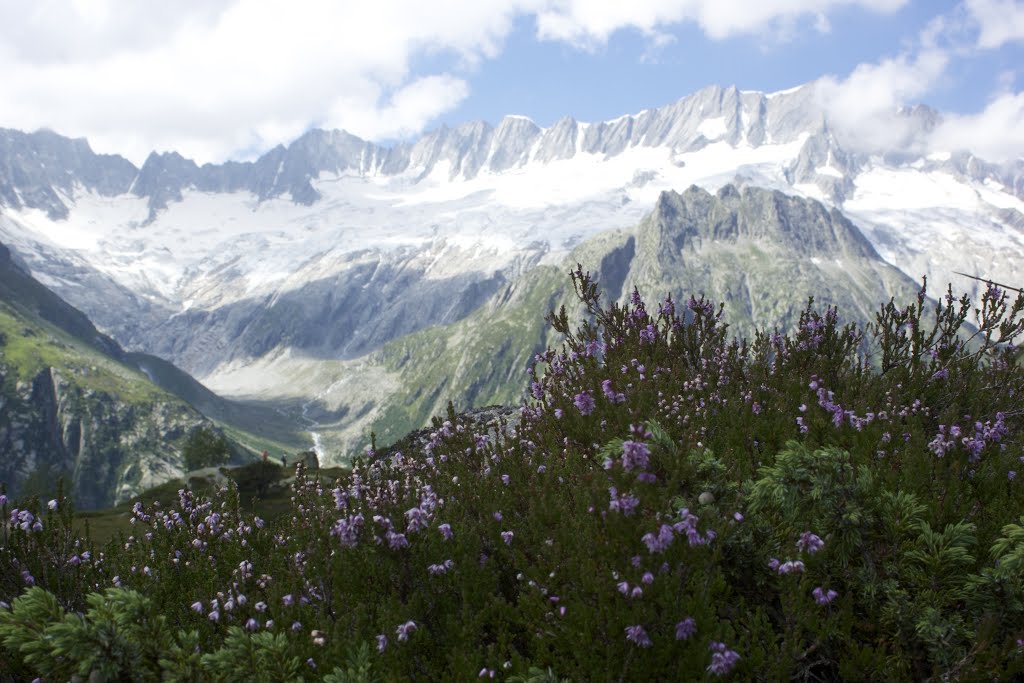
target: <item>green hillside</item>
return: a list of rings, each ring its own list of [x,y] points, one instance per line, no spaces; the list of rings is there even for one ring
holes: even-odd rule
[[[232,439],[235,458],[246,459],[267,448],[281,453],[299,451],[306,442],[290,419],[270,407],[250,406],[220,399],[173,365],[146,355],[124,353],[114,341],[97,331],[89,319],[33,279],[12,261],[8,250],[0,244],[0,453],[0,479],[11,492],[51,493],[58,477],[64,477],[77,504],[84,508],[103,507],[181,475],[181,446],[190,433],[201,427],[218,427]]]

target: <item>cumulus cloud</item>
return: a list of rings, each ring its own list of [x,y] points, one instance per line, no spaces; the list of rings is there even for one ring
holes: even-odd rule
[[[177,150],[200,161],[222,159],[241,149],[259,149],[292,139],[311,125],[344,128],[368,138],[398,137],[419,131],[438,115],[458,105],[468,92],[466,81],[450,73],[450,68],[471,69],[476,63],[497,55],[516,15],[530,8],[530,0],[491,3],[378,1],[363,3],[308,0],[304,2],[197,1],[153,4],[110,0],[56,0],[36,5],[0,1],[0,73],[5,74],[0,94],[1,125],[31,130],[46,126],[67,134],[88,136],[95,146],[125,153],[138,163],[152,148]],[[414,61],[423,56],[440,56],[447,67],[426,75],[413,72]]]
[[[861,64],[845,79],[826,77],[819,80],[816,92],[820,103],[837,133],[850,148],[867,152],[898,149],[911,149],[920,142],[920,123],[899,114],[900,109],[930,90],[944,73],[949,60],[948,55],[942,50],[930,49],[913,56],[906,54],[871,64]]]
[[[978,29],[977,47],[985,49],[996,49],[1007,43],[1024,40],[1024,3],[1017,0],[966,0],[965,6],[970,17]]]
[[[631,28],[649,34],[655,34],[659,26],[687,21],[696,23],[710,37],[719,39],[739,35],[755,34],[782,27],[801,17],[812,17],[816,30],[828,31],[827,12],[843,6],[856,6],[876,12],[892,12],[906,5],[910,0],[760,0],[754,3],[747,0],[633,0],[626,2],[615,0],[559,0],[537,13],[538,33],[542,38],[566,41],[584,47],[604,43],[612,33],[623,28]]]
[[[947,115],[931,134],[928,141],[930,148],[937,151],[950,151],[967,150],[979,157],[990,161],[999,162],[1013,161],[1024,158],[1024,93],[1006,93],[996,96],[980,113],[969,115]]]
[[[203,163],[290,141],[311,126],[336,127],[373,140],[414,135],[468,97],[475,68],[500,54],[517,20],[535,19],[538,39],[563,41],[575,46],[599,46],[618,30],[640,30],[655,49],[670,40],[679,23],[695,23],[711,38],[767,33],[808,18],[817,31],[828,30],[828,12],[851,6],[889,13],[907,4],[908,0],[633,0],[627,3],[616,0],[372,0],[368,2],[338,2],[334,0],[179,0],[163,3],[140,3],[133,0],[48,0],[34,3],[0,0],[0,125],[29,130],[47,126],[64,134],[87,136],[98,150],[123,153],[139,163],[149,151],[174,149]]]

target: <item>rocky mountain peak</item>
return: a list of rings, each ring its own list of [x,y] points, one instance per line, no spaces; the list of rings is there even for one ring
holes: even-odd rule
[[[802,257],[836,258],[847,256],[878,259],[878,255],[859,229],[835,209],[829,209],[817,201],[790,196],[778,191],[749,186],[739,187],[729,183],[713,194],[697,186],[692,186],[682,193],[667,191],[660,195],[650,216],[644,221],[642,229],[647,238],[659,244],[659,250],[674,259],[683,250],[699,250],[714,242],[758,241],[784,247],[787,251]]]

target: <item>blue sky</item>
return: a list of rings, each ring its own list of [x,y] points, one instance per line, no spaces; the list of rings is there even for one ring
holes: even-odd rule
[[[121,153],[140,164],[150,150],[176,150],[201,162],[253,156],[314,126],[345,129],[372,141],[408,140],[431,128],[481,119],[494,123],[508,113],[527,115],[544,127],[566,114],[584,121],[603,120],[668,103],[712,83],[768,92],[823,78],[834,117],[859,135],[873,136],[897,106],[925,102],[946,113],[949,135],[968,135],[980,149],[1012,159],[1024,155],[1024,0],[433,0],[377,0],[369,4],[328,0],[180,0],[174,3],[140,3],[135,0],[52,0],[42,3],[0,0],[0,126],[31,130],[46,126],[67,135],[88,137],[96,150]]]
[[[623,29],[610,36],[607,44],[584,50],[559,42],[536,40],[536,20],[532,17],[519,18],[500,55],[469,75],[473,91],[460,106],[440,118],[450,125],[469,120],[483,119],[494,123],[507,113],[528,115],[544,127],[566,114],[583,121],[604,120],[671,102],[708,85],[734,85],[743,90],[776,91],[796,86],[828,74],[846,76],[858,65],[901,53],[937,15],[953,10],[958,2],[912,2],[888,16],[855,7],[840,8],[829,16],[830,29],[826,34],[813,29],[813,17],[804,17],[787,35],[741,36],[712,40],[696,24],[686,23],[665,28],[674,41],[654,49],[649,38],[635,29]],[[957,75],[920,98],[939,109],[969,114],[979,109],[997,86],[998,74],[1013,66],[1024,67],[1024,52],[1019,45],[957,61]]]

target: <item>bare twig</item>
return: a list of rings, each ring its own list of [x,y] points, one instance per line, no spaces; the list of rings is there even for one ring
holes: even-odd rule
[[[956,274],[976,280],[982,282],[998,286],[1004,289],[1019,292],[1017,293],[1024,292],[1024,289],[1013,287],[996,282],[989,279],[983,278],[977,276],[971,275],[957,271],[952,271]]]

